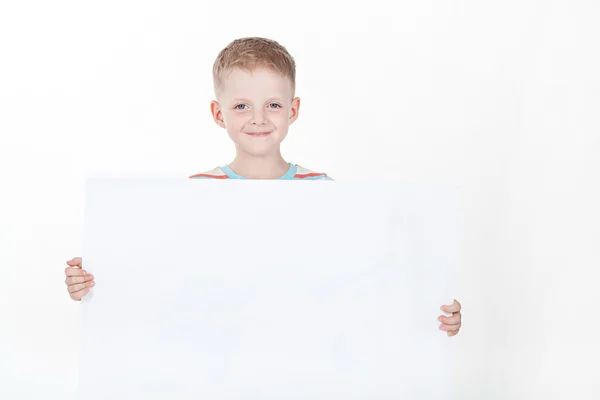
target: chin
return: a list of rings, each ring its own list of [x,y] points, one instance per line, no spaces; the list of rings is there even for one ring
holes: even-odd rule
[[[247,148],[242,147],[241,150],[245,153],[255,157],[266,157],[273,154],[278,152],[279,151],[279,147],[269,148],[271,149],[265,149]]]
[[[268,156],[272,154],[280,152],[280,142],[272,142],[268,143],[264,142],[262,143],[248,143],[238,144],[238,147],[244,152],[253,156],[260,157]]]

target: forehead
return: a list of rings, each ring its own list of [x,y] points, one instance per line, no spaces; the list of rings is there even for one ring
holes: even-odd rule
[[[231,71],[223,80],[222,94],[226,97],[251,97],[256,96],[279,97],[292,97],[292,84],[290,79],[272,70],[262,68],[249,71],[236,68]]]

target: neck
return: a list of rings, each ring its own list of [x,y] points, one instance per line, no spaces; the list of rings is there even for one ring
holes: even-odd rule
[[[258,157],[243,153],[237,153],[235,159],[228,166],[237,174],[249,179],[275,179],[284,175],[289,170],[289,163],[285,161],[279,152],[268,156]]]

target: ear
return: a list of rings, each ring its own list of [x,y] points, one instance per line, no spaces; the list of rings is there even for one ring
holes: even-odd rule
[[[220,127],[225,128],[226,128],[226,126],[223,115],[218,102],[219,101],[213,100],[210,105],[212,115],[214,120]]]
[[[300,105],[300,99],[301,98],[297,97],[292,100],[292,102],[290,111],[289,124],[291,125],[298,118]]]

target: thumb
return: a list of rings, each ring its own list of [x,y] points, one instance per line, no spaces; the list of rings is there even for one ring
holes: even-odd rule
[[[82,258],[78,257],[76,257],[69,261],[67,261],[67,264],[72,267],[82,267]]]

